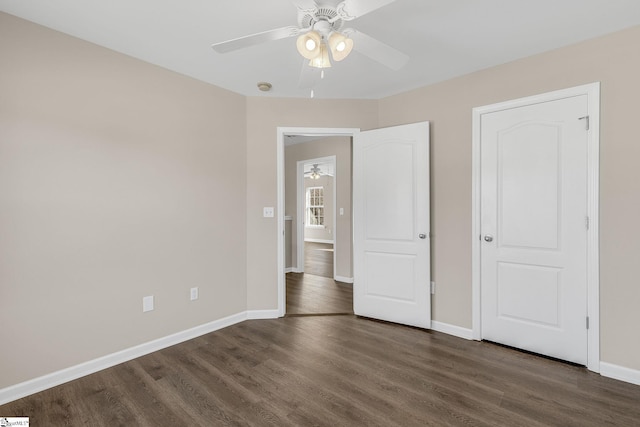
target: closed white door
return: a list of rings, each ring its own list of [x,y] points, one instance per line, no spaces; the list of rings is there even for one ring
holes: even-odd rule
[[[429,123],[425,122],[363,132],[355,135],[353,147],[354,273],[354,313],[358,315],[429,329],[431,320],[430,303],[429,135]]]
[[[588,107],[586,95],[582,95],[484,114],[481,118],[481,261],[481,324],[482,338],[580,364],[587,365],[587,177]]]

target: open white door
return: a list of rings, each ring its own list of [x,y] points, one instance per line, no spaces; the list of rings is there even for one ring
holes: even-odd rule
[[[429,122],[413,124],[361,132],[354,136],[353,149],[354,272],[354,311],[356,315],[425,328],[431,327],[430,296],[429,132]]]

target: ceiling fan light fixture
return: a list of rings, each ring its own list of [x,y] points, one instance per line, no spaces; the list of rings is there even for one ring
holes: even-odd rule
[[[353,40],[347,37],[343,34],[337,32],[333,32],[329,38],[329,46],[331,50],[333,59],[336,61],[341,61],[349,55],[353,48]]]
[[[296,45],[299,53],[305,58],[311,60],[315,58],[320,54],[322,42],[322,37],[317,31],[313,30],[309,32],[304,34],[303,34],[298,37]]]
[[[312,67],[323,69],[324,68],[328,68],[332,67],[329,56],[329,52],[327,48],[326,43],[322,43],[320,46],[320,53],[314,58],[310,60],[309,65]]]

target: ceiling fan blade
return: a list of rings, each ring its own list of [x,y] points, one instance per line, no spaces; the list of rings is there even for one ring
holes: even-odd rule
[[[222,42],[212,44],[212,48],[219,53],[225,53],[249,47],[262,43],[296,36],[300,33],[300,29],[294,25],[280,28],[250,35]]]
[[[311,89],[317,85],[321,78],[321,70],[318,68],[312,67],[309,65],[309,61],[305,59],[302,64],[301,72],[300,73],[299,88],[304,89]]]
[[[404,53],[361,32],[354,30],[348,30],[348,35],[354,42],[353,49],[378,62],[395,71],[401,69],[410,60],[409,56]]]
[[[345,0],[337,5],[337,11],[343,20],[347,21],[355,19],[389,4],[395,2],[395,0]]]
[[[294,0],[293,2],[296,7],[300,10],[308,10],[317,9],[318,6],[314,0]]]

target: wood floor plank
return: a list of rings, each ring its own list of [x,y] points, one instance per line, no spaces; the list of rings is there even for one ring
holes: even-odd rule
[[[304,241],[304,271],[308,274],[316,276],[322,276],[328,278],[334,278],[334,266],[333,262],[334,256],[334,245],[332,244],[312,242]]]
[[[287,315],[298,314],[330,314],[334,313],[349,314],[353,313],[353,285],[334,281],[333,279],[319,276],[315,276],[307,273],[287,273],[286,278],[286,311]]]
[[[469,341],[439,333],[349,316],[288,317],[280,319],[247,321],[7,404],[0,407],[0,416],[29,416],[33,425],[57,426],[168,425],[201,426],[360,426],[640,426],[640,387],[603,377],[579,367],[488,343]]]

